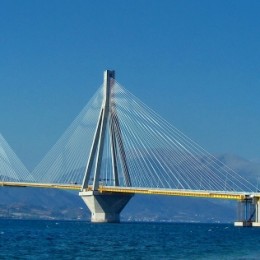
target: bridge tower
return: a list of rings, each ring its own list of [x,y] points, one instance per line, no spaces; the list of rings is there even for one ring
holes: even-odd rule
[[[91,212],[91,222],[100,222],[98,223],[107,222],[120,222],[120,213],[126,205],[133,195],[129,194],[102,193],[99,191],[101,171],[102,170],[101,166],[104,147],[104,143],[107,130],[108,131],[110,140],[113,174],[114,186],[119,186],[118,166],[117,166],[119,160],[122,166],[120,169],[122,169],[126,185],[131,187],[131,182],[128,169],[120,127],[120,123],[118,119],[115,106],[112,106],[111,101],[111,91],[113,87],[115,79],[115,71],[106,70],[104,73],[103,94],[103,100],[95,133],[91,149],[86,168],[81,192],[79,194]],[[89,185],[91,173],[93,173],[93,181],[92,185]]]

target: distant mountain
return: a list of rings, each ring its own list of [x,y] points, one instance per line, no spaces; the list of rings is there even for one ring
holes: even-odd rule
[[[160,196],[136,195],[130,201],[122,213],[121,217],[123,221],[157,221],[190,222],[233,222],[236,218],[236,202],[232,201],[228,201],[208,199],[191,198]],[[18,188],[0,187],[0,217],[5,218],[25,218],[75,220],[90,220],[90,215],[89,211],[81,199],[76,192],[70,192],[52,189],[24,188]],[[253,182],[257,185],[257,181],[260,177],[260,163],[253,161],[246,160],[237,156],[227,154],[217,155],[217,158],[241,175],[247,179]]]
[[[257,182],[259,181],[259,188],[260,186],[260,162],[253,160],[253,161],[242,158],[235,155],[227,154],[223,154],[221,155],[217,155],[216,157],[222,162],[228,166],[240,175],[252,183],[256,186],[257,186]]]
[[[211,199],[191,198],[182,197],[162,196],[157,195],[155,196],[148,196],[144,195],[142,196],[137,196],[133,197],[122,214],[122,220],[127,221],[147,221],[180,222],[198,222],[209,223],[207,222],[216,223],[226,223],[234,221],[236,218],[236,204],[232,201],[219,201]]]
[[[48,219],[61,219],[65,220],[80,219],[86,220],[89,219],[89,211],[87,210],[85,205],[77,193],[69,192],[60,190],[52,189],[30,188],[22,188],[4,187],[0,187],[0,217],[5,218],[11,218]]]

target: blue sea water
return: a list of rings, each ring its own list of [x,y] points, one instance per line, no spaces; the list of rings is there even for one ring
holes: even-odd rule
[[[32,221],[26,220],[0,220],[0,259],[208,259],[260,259],[260,228],[236,228],[228,224],[187,224],[165,223],[132,223],[110,224],[92,224],[88,222],[66,221],[44,221],[36,220]]]

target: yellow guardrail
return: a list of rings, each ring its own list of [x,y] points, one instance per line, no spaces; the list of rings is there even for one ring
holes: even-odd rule
[[[153,189],[145,188],[127,187],[105,186],[101,185],[98,190],[101,193],[116,193],[139,194],[161,195],[172,196],[192,197],[203,198],[225,199],[232,200],[243,200],[252,197],[260,199],[260,193],[233,192],[217,191],[188,190],[170,189]],[[81,191],[82,189],[81,185],[75,184],[60,184],[44,183],[22,182],[0,182],[0,186],[7,187],[25,187],[44,188],[48,188],[68,190],[76,190]],[[84,191],[89,191],[93,190],[93,186],[88,186]]]
[[[26,187],[43,188],[52,188],[56,189],[73,190],[81,190],[81,185],[73,184],[54,184],[42,183],[24,182],[0,182],[0,186],[9,187]]]
[[[206,191],[194,190],[181,190],[159,189],[155,189],[137,188],[123,187],[100,186],[98,191],[102,193],[107,192],[119,193],[140,194],[152,194],[157,195],[178,196],[187,197],[208,198],[220,199],[237,200],[242,200],[251,195],[247,193],[231,192]],[[260,194],[254,194],[254,197],[260,197]]]

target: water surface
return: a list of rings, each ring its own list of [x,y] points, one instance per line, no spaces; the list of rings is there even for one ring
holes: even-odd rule
[[[110,224],[92,224],[88,222],[66,221],[40,221],[0,220],[0,259],[113,259],[209,259],[260,259],[260,228],[236,228],[228,224],[187,224],[165,223],[132,223]]]

